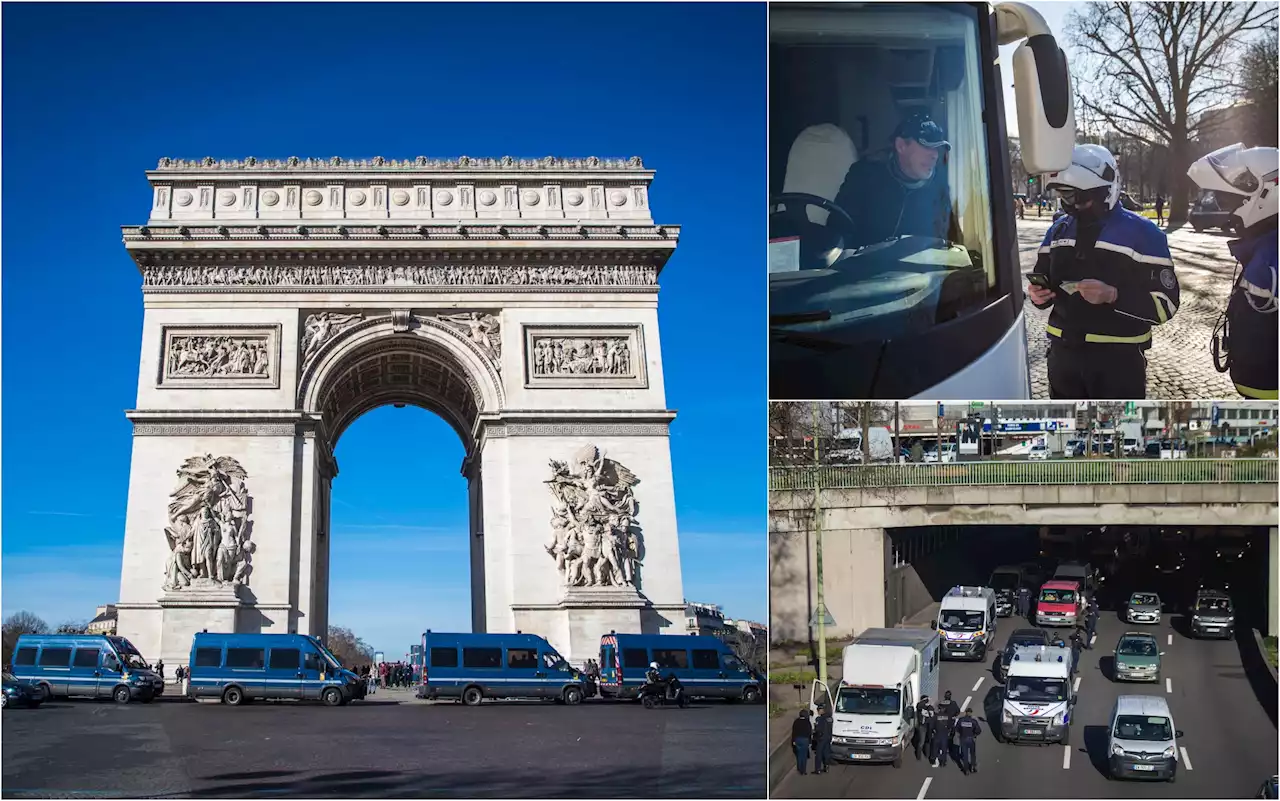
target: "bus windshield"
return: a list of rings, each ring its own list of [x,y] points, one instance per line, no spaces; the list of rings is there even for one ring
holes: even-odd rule
[[[1016,263],[1003,278],[997,269],[993,241],[991,158],[985,117],[999,116],[986,97],[984,70],[997,69],[983,54],[977,3],[808,3],[770,6],[770,305],[773,364],[784,367],[788,385],[777,389],[801,397],[903,397],[923,391],[961,368],[947,345],[983,352],[1003,334],[988,326],[962,326],[936,343],[944,353],[914,351],[913,358],[895,358],[883,351],[931,334],[936,327],[968,318],[1010,292],[1018,277]],[[816,365],[815,359],[843,365],[838,379],[829,371],[792,371],[798,361]],[[847,380],[842,396],[805,382],[822,380]]]

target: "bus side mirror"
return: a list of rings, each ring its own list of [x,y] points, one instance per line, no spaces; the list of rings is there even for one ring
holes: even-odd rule
[[[1001,44],[1010,44],[1025,38],[1013,54],[1013,74],[1022,160],[1028,174],[1043,174],[1061,171],[1070,166],[1076,131],[1072,102],[1073,88],[1066,58],[1041,15],[1026,4],[1010,2],[996,5],[997,38]]]

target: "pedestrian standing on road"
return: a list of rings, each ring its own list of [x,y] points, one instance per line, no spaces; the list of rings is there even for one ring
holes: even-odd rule
[[[157,662],[156,671],[162,681],[165,677],[165,671],[163,659]]]
[[[810,712],[807,708],[799,712],[799,716],[793,723],[791,741],[797,764],[797,772],[801,775],[806,775],[808,756],[813,733],[813,728],[809,720]]]
[[[1059,192],[1065,215],[1050,227],[1042,243],[1033,273],[1047,285],[1028,284],[1027,294],[1037,309],[1051,309],[1046,329],[1050,344],[1047,357],[1050,398],[1085,400],[1146,397],[1146,354],[1152,343],[1152,328],[1171,320],[1179,306],[1179,286],[1165,233],[1148,219],[1127,210],[1118,203],[1119,181],[1115,158],[1099,145],[1076,145],[1069,168],[1049,176],[1049,187]]]
[[[1157,224],[1163,225],[1164,209],[1164,199],[1162,195],[1157,195],[1155,202],[1155,209],[1157,217]]]
[[[976,736],[981,735],[981,729],[977,720],[973,716],[972,708],[966,708],[964,715],[956,723],[956,731],[959,737],[959,744],[960,748],[959,759],[962,771],[966,775],[977,772],[978,768],[976,749]]]
[[[913,743],[916,760],[919,761],[923,750],[925,759],[931,759],[933,753],[931,740],[936,712],[927,695],[923,695],[917,706]]]
[[[813,726],[813,744],[815,756],[814,769],[815,774],[828,773],[831,760],[831,752],[833,729],[833,718],[828,707],[824,706],[819,708],[819,714]]]

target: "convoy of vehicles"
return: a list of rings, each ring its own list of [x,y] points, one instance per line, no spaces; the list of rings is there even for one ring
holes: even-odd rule
[[[42,701],[57,697],[79,697],[110,698],[122,704],[134,701],[149,702],[164,692],[163,680],[153,671],[134,646],[124,637],[101,635],[27,635],[19,636],[14,649],[12,672],[15,679],[31,686]]]
[[[1001,734],[1007,742],[1067,743],[1069,737],[1070,718],[1077,697],[1071,694],[1071,652],[1069,648],[1041,645],[1016,647],[1007,669],[1006,682],[1002,693]]]
[[[922,695],[938,698],[941,644],[937,631],[921,628],[874,628],[865,631],[844,648],[842,678],[834,693],[819,680],[815,680],[811,695],[811,708],[815,711],[821,706],[831,707],[833,716],[832,754],[837,761],[888,762],[900,768],[903,756],[911,744],[917,704]]]
[[[931,625],[943,636],[942,658],[982,661],[995,637],[998,617],[995,594],[990,587],[957,586],[950,589],[942,599],[937,618]]]
[[[193,637],[187,695],[196,699],[219,699],[226,705],[235,706],[261,699],[317,700],[329,706],[338,706],[365,697],[367,685],[351,671],[344,669],[338,659],[315,637],[299,634],[268,634],[199,632]]]
[[[1159,681],[1161,669],[1161,653],[1157,641],[1151,634],[1143,632],[1125,632],[1117,643],[1114,653],[1114,678],[1118,681]]]

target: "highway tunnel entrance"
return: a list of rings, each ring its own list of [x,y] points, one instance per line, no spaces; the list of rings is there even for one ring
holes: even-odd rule
[[[918,619],[952,587],[959,584],[986,585],[995,567],[1018,564],[1037,577],[1050,578],[1060,560],[1088,561],[1099,574],[1098,600],[1103,611],[1119,609],[1133,591],[1157,592],[1173,614],[1186,612],[1200,588],[1224,590],[1233,598],[1240,631],[1268,630],[1270,564],[1275,557],[1268,527],[1226,526],[1074,526],[937,526],[888,529],[884,541],[886,565],[884,594],[885,624],[891,626]]]

